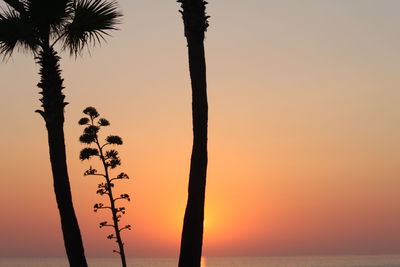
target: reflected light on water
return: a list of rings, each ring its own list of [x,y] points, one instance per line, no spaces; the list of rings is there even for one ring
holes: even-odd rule
[[[207,267],[206,264],[206,257],[203,256],[201,259],[201,267]]]

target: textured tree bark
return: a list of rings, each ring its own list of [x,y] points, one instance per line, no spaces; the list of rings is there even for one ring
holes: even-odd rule
[[[74,210],[67,168],[64,135],[63,127],[64,121],[64,107],[67,103],[63,102],[65,97],[62,93],[63,88],[60,68],[59,67],[59,58],[53,48],[45,47],[37,59],[41,67],[40,72],[41,80],[37,87],[42,88],[42,98],[40,99],[42,103],[43,111],[38,111],[43,117],[46,123],[46,127],[48,132],[48,138],[50,159],[53,177],[55,195],[60,216],[65,248],[68,258],[71,267],[87,267],[82,240],[78,223]]]
[[[204,32],[207,27],[205,12],[205,4],[203,0],[189,0],[182,1],[183,15],[185,26],[185,33],[188,45],[189,67],[191,80],[192,92],[192,97],[193,145],[189,177],[188,198],[185,212],[181,243],[179,262],[179,267],[200,267],[201,262],[203,235],[205,194],[207,165],[208,158],[207,151],[207,135],[208,113],[206,71],[205,55],[204,48]]]

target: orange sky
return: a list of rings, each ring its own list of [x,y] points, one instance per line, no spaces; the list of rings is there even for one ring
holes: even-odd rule
[[[400,79],[398,73],[400,67],[399,2],[395,0],[354,0],[322,1],[303,0],[255,1],[220,0],[209,3],[208,11],[211,16],[206,42],[210,110],[209,133],[209,160],[204,251],[206,255],[267,255],[369,253],[400,253],[400,140]],[[135,227],[125,235],[128,256],[174,256],[178,254],[182,220],[186,201],[186,191],[192,138],[191,133],[190,92],[185,39],[177,2],[156,0],[138,1],[121,0],[121,6],[125,15],[121,29],[104,45],[91,50],[91,54],[75,60],[63,54],[62,66],[68,102],[65,127],[69,169],[75,205],[88,256],[112,256],[113,243],[105,238],[108,232],[96,226],[109,215],[93,212],[91,207],[99,198],[95,195],[97,178],[84,178],[82,174],[89,164],[79,162],[78,153],[81,148],[78,139],[82,129],[77,124],[82,110],[91,104],[112,123],[104,134],[119,134],[126,142],[120,150],[123,164],[121,169],[135,178],[116,187],[134,196],[134,201],[128,204],[125,221]],[[30,55],[15,54],[12,59],[0,65],[1,90],[0,95],[1,145],[0,232],[0,256],[58,256],[64,253],[52,186],[44,122],[33,110],[39,108],[38,69]]]

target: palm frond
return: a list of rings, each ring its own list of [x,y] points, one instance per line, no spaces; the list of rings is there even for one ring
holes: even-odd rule
[[[26,16],[20,14],[14,10],[7,9],[0,13],[0,54],[3,54],[5,58],[8,54],[10,56],[16,48],[26,51],[31,51],[35,52],[38,46],[38,42],[35,36],[34,30],[28,20]]]
[[[16,11],[20,13],[21,14],[27,11],[25,9],[24,3],[23,3],[18,0],[4,0],[4,2],[5,2]]]
[[[103,40],[105,40],[105,36],[109,35],[109,31],[117,29],[116,25],[120,23],[119,19],[122,15],[118,9],[118,5],[115,1],[97,0],[77,0],[74,7],[74,17],[70,24],[66,25],[63,39],[64,43],[63,48],[69,50],[71,54],[76,56],[82,52],[87,45],[95,45],[99,43]]]
[[[27,12],[32,21],[35,25],[41,34],[46,36],[59,31],[67,21],[71,15],[72,9],[74,2],[73,0],[25,0],[25,4]]]

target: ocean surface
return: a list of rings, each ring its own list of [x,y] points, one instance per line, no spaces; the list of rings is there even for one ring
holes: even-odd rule
[[[252,257],[240,258],[231,257],[227,258],[211,257],[203,258],[202,267],[400,267],[400,255],[372,255],[368,256],[310,256],[288,257]],[[69,267],[66,260],[62,258],[0,258],[0,267]],[[177,259],[173,258],[128,258],[128,267],[177,267]],[[89,258],[88,261],[90,267],[117,267],[121,266],[118,258]]]

